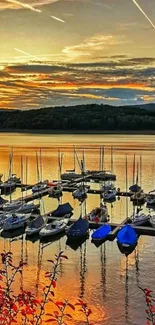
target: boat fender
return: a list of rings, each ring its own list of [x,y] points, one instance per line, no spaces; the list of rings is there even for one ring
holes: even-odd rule
[[[117,188],[117,192],[120,192],[120,188]]]

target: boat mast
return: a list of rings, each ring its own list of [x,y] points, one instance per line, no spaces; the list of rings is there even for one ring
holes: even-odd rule
[[[81,172],[81,164],[77,154],[77,151],[75,149],[75,156],[77,160],[77,161]]]
[[[83,148],[83,159],[82,157],[83,163],[83,173],[85,173],[85,153]]]
[[[62,165],[62,159],[63,153],[62,155],[59,148],[58,151],[58,184],[60,180],[61,183],[61,179]]]
[[[11,176],[12,170],[12,152],[10,152],[9,157],[9,173],[8,178],[12,177]]]
[[[126,194],[128,190],[128,160],[126,155]],[[128,219],[128,198],[126,195],[126,216]]]
[[[140,187],[142,187],[142,155],[140,155]]]
[[[76,150],[74,145],[74,167],[73,171],[75,172],[76,168]]]
[[[101,170],[103,174],[104,168],[104,146],[102,146],[102,150],[101,154],[102,158],[101,163]]]
[[[41,183],[43,179],[42,170],[42,150],[40,147],[40,181]]]
[[[21,184],[22,198],[22,205],[23,203],[23,156],[21,156]]]
[[[11,176],[11,171],[12,157],[10,152],[9,157],[9,179]],[[10,203],[12,200],[12,195],[11,186],[11,182],[10,184]]]
[[[38,184],[40,182],[40,178],[39,167],[38,154],[36,151],[36,158],[37,170],[37,174]]]
[[[137,161],[137,172],[136,181],[136,185],[138,185],[138,180],[139,168],[139,163]]]
[[[10,170],[10,176],[9,176],[10,178],[13,174],[13,148],[12,146],[11,153],[11,157]]]
[[[27,192],[28,178],[28,156],[26,156],[26,194],[27,196]]]
[[[134,153],[133,162],[133,186],[135,183],[135,155]]]
[[[101,171],[101,159],[102,153],[101,152],[102,148],[100,146],[99,151],[99,171]]]
[[[111,172],[113,175],[113,147],[111,145]]]

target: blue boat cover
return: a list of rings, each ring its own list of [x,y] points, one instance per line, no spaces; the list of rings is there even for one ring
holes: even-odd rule
[[[30,223],[30,228],[36,228],[36,229],[42,226],[44,222],[44,220],[42,216],[40,214],[37,218]]]
[[[92,239],[99,240],[101,240],[105,238],[111,231],[111,226],[107,224],[104,225],[100,227],[100,228],[93,232],[92,237]]]
[[[125,225],[118,233],[117,235],[117,239],[118,243],[122,244],[133,245],[136,243],[137,239],[137,235],[134,229],[129,225]]]
[[[67,232],[67,236],[75,237],[79,237],[84,236],[87,232],[89,228],[89,222],[87,220],[83,219],[80,217],[69,229]]]
[[[131,191],[133,192],[137,192],[142,188],[136,184],[135,184],[129,187],[130,192]]]
[[[52,216],[58,217],[62,217],[67,214],[72,212],[73,208],[72,207],[69,203],[64,203],[66,204],[60,204],[56,210],[54,212],[53,210]]]

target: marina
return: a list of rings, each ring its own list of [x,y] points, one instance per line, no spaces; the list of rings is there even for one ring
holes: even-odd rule
[[[62,275],[59,280],[59,299],[66,297],[71,300],[79,296],[86,300],[93,311],[92,320],[98,325],[102,325],[104,319],[105,325],[133,324],[137,314],[140,316],[138,325],[142,324],[145,314],[138,306],[135,310],[135,304],[139,306],[138,301],[144,306],[143,296],[139,293],[138,285],[154,288],[154,282],[152,274],[152,262],[154,250],[155,229],[150,222],[139,225],[132,224],[131,216],[137,214],[135,213],[154,216],[153,207],[147,207],[147,196],[152,200],[154,196],[154,192],[148,193],[154,189],[154,149],[150,137],[150,146],[146,145],[146,151],[141,147],[141,143],[136,144],[133,150],[129,150],[133,145],[120,142],[120,146],[113,146],[113,174],[117,176],[115,181],[98,181],[89,177],[84,180],[84,174],[80,177],[62,181],[62,196],[57,198],[48,196],[53,184],[60,183],[60,174],[58,160],[58,147],[41,148],[42,166],[42,182],[49,180],[50,185],[41,191],[32,193],[32,189],[39,183],[36,160],[36,150],[40,154],[40,148],[30,148],[19,149],[13,148],[13,171],[19,178],[23,173],[22,182],[16,184],[16,189],[10,194],[0,196],[4,199],[16,203],[22,206],[24,202],[30,204],[39,205],[39,210],[30,221],[28,228],[35,219],[37,223],[37,231],[41,230],[45,221],[48,217],[52,226],[42,233],[47,235],[41,237],[38,233],[28,236],[25,226],[18,229],[1,232],[0,243],[1,252],[5,249],[15,253],[15,260],[22,259],[27,261],[28,265],[24,272],[23,283],[25,289],[30,287],[40,298],[43,282],[45,285],[44,273],[49,270],[47,260],[52,258],[60,249],[65,251],[69,261],[62,262]],[[54,224],[60,226],[58,218],[54,216],[53,211],[57,211],[58,207],[68,202],[73,209],[72,214],[67,224],[67,228],[76,223],[80,216],[86,217],[96,208],[106,204],[109,218],[107,223],[96,220],[88,220],[89,232],[77,240],[69,239],[62,223],[62,231],[53,236],[52,231],[56,232]],[[92,147],[77,144],[76,148],[80,161],[85,151],[85,167],[93,171],[101,171],[100,152],[101,145],[96,139],[96,144]],[[125,251],[119,246],[117,237],[120,230],[129,224],[136,231],[137,241],[133,250]],[[59,147],[64,155],[64,160],[62,166],[62,172],[75,169],[73,156],[74,146],[70,145]],[[145,201],[141,206],[137,200],[135,207],[130,199],[134,193],[128,189],[136,182],[137,162],[139,166],[138,184],[144,191]],[[6,174],[2,179],[7,179],[8,171],[8,159],[11,148],[8,146],[7,150],[1,148],[2,152],[0,164],[1,173]],[[111,169],[111,143],[105,144],[105,151],[104,166],[108,173]],[[105,231],[101,240],[92,242],[94,232],[107,224],[111,228],[107,236]],[[87,196],[83,201],[73,197],[73,193],[82,183],[85,185]],[[116,188],[114,200],[104,201],[103,194],[105,190],[109,190],[109,182]],[[135,178],[133,183],[133,168],[134,154],[136,163]],[[114,305],[119,314],[119,320],[113,312]],[[81,170],[77,164],[76,169],[79,175]],[[21,170],[21,158],[23,154],[23,166]],[[141,173],[140,170],[140,155],[142,160]],[[72,292],[68,291],[68,286],[73,288]],[[39,218],[39,211],[43,220]],[[28,167],[25,166],[28,159]],[[47,236],[49,229],[51,234]],[[126,156],[127,158],[127,169],[126,166]],[[116,296],[119,297],[119,304]],[[32,271],[34,275],[32,280]]]

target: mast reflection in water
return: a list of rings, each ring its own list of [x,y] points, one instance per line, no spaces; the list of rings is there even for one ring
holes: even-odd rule
[[[86,262],[86,252],[87,254],[86,250],[87,246],[86,248],[86,240],[85,243],[81,246],[80,247],[80,285],[81,283],[80,290],[80,298],[83,298],[84,297],[85,289],[85,278],[87,269]]]

